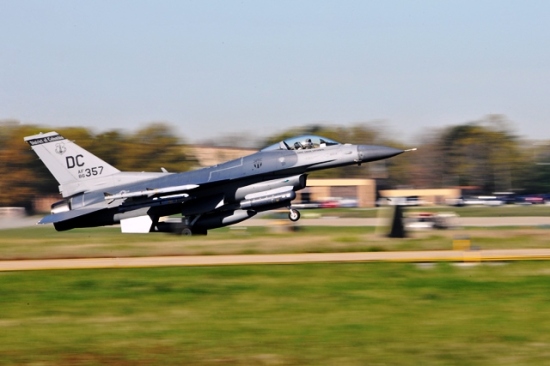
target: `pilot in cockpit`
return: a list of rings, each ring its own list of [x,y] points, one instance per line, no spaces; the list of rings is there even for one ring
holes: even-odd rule
[[[294,144],[294,149],[296,150],[311,149],[313,148],[313,144],[311,139],[309,138],[308,138],[302,142],[296,141]]]

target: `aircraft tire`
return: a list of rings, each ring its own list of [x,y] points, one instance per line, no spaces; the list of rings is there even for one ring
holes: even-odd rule
[[[193,235],[193,231],[188,227],[186,227],[182,229],[181,234],[181,235],[185,236],[189,236]]]
[[[296,222],[297,221],[300,219],[301,215],[299,211],[295,209],[290,209],[289,216],[290,221]]]
[[[181,233],[180,234],[184,236],[206,236],[207,234],[207,230],[205,229],[192,228],[188,227],[184,227],[181,231]]]

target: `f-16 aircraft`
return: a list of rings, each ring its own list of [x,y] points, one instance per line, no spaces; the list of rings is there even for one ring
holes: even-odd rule
[[[405,151],[385,146],[342,144],[330,139],[313,135],[306,135],[288,139],[267,147],[253,154],[210,167],[181,173],[157,172],[123,172],[53,131],[24,138],[59,183],[59,191],[64,199],[52,205],[51,214],[40,220],[39,224],[53,224],[57,231],[79,228],[119,224],[123,233],[174,232],[186,235],[205,235],[208,230],[233,224],[246,220],[263,211],[284,208],[289,208],[289,220],[296,221],[300,219],[300,212],[291,207],[291,201],[296,198],[296,192],[306,187],[307,175],[312,171],[369,162],[389,158]],[[161,221],[162,217],[181,214],[183,218],[177,222]]]

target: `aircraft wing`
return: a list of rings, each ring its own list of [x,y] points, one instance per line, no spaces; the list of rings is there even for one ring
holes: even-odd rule
[[[167,198],[172,198],[175,196],[187,197],[188,196],[185,192],[199,187],[199,185],[193,184],[186,185],[174,186],[155,189],[148,189],[140,191],[124,191],[119,193],[113,194],[106,192],[104,194],[104,199],[107,201],[112,201],[122,199],[141,197],[145,197],[150,198],[157,195],[160,199]],[[52,224],[76,218],[98,211],[108,208],[104,206],[99,207],[84,208],[51,214],[41,219],[37,224]],[[154,201],[157,198],[153,198]]]

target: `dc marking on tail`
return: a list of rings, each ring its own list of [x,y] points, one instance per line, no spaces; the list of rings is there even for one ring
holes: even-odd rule
[[[77,173],[79,179],[87,178],[101,175],[104,169],[105,168],[101,165],[90,168],[79,169]],[[82,167],[85,165],[84,156],[80,154],[74,156],[66,156],[66,165],[68,169],[72,169],[76,167]]]
[[[77,166],[80,167],[84,166],[86,164],[80,160],[84,158],[83,155],[79,155],[81,154],[77,155],[76,156],[76,157],[71,156],[67,156],[66,158],[67,168],[70,169],[71,169]]]

